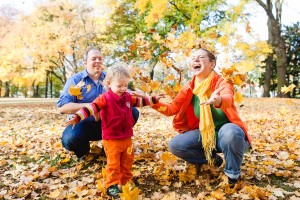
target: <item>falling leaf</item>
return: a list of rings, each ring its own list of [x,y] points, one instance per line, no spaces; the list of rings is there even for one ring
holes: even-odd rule
[[[235,102],[240,103],[242,102],[243,98],[242,94],[238,92],[235,92],[234,96],[234,100]]]
[[[285,94],[292,91],[296,86],[293,84],[290,85],[286,87],[287,86],[285,86],[281,88],[281,92],[285,93]]]
[[[75,96],[80,96],[82,94],[81,91],[81,87],[76,86],[72,85],[71,85],[68,91],[70,95]]]

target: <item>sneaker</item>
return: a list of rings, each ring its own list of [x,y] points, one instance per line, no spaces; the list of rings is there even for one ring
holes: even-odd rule
[[[220,156],[216,154],[215,158],[214,159],[214,165],[218,167],[222,167],[221,166],[223,163],[223,158]]]
[[[108,191],[106,191],[109,196],[115,198],[113,199],[117,199],[120,198],[119,193],[121,193],[120,189],[119,189],[118,185],[114,185],[110,186],[107,190]]]

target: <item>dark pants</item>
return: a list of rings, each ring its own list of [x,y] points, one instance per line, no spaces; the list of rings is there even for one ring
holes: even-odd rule
[[[82,157],[90,151],[90,146],[89,142],[94,141],[101,140],[102,138],[101,120],[97,122],[93,121],[85,121],[79,122],[72,130],[72,125],[68,126],[64,131],[62,135],[62,143],[63,147],[70,151],[73,151],[78,158]],[[139,112],[136,108],[132,108],[132,113],[135,123],[136,123],[139,117]]]

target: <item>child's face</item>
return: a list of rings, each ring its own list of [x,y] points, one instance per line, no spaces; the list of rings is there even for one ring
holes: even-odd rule
[[[108,85],[112,91],[113,92],[118,95],[121,96],[126,92],[128,86],[129,78],[120,78],[122,79],[117,78],[113,78],[109,83],[108,81]]]

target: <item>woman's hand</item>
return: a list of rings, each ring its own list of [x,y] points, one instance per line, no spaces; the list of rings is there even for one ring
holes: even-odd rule
[[[139,90],[134,90],[136,91],[128,91],[131,95],[137,97],[146,98],[147,96],[143,91]]]
[[[221,91],[226,87],[222,86],[224,87],[221,87],[217,89],[213,92],[211,96],[207,101],[203,102],[201,102],[201,106],[202,104],[207,105],[208,105],[212,104],[217,107],[220,107],[222,103],[222,99],[219,93],[221,92],[219,91]]]
[[[161,98],[165,98],[165,94],[159,94],[155,96],[155,97],[158,102]]]

